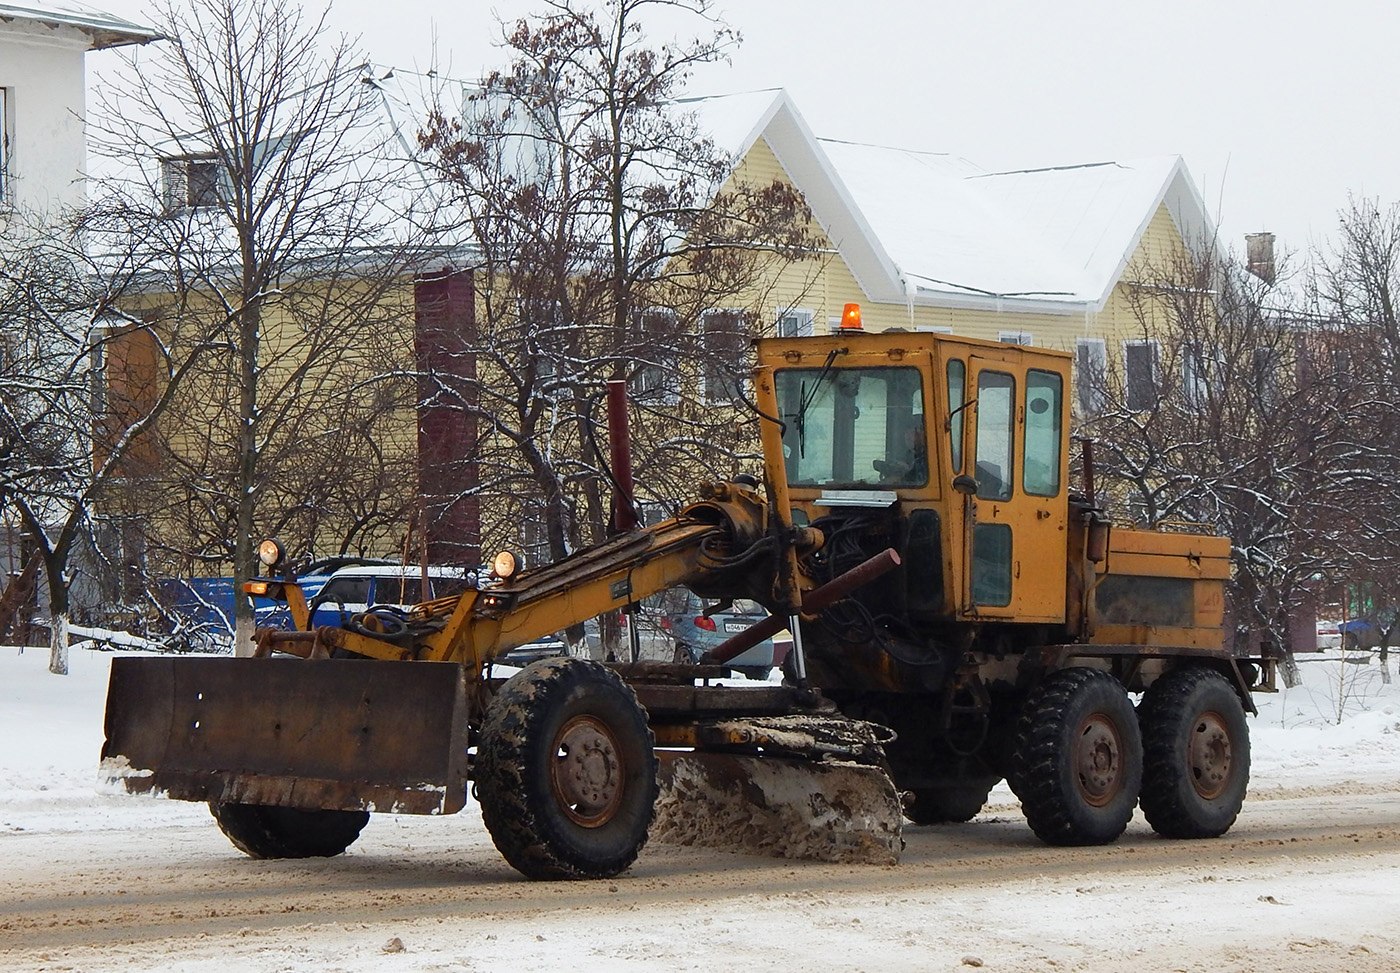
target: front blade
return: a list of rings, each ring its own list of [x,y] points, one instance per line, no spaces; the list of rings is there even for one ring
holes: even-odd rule
[[[108,783],[132,793],[156,793],[182,800],[262,804],[309,809],[375,810],[402,813],[452,813],[464,806],[467,780],[467,701],[464,670],[457,664],[382,661],[164,657],[113,659],[109,687],[101,775]]]
[[[659,775],[661,788],[650,838],[663,843],[694,845],[780,857],[895,865],[902,849],[902,807],[895,786],[885,771],[871,765],[831,759],[821,761],[721,753],[661,751]]]

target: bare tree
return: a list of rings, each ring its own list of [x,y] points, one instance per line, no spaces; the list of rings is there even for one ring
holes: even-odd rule
[[[1338,529],[1335,536],[1339,565],[1330,577],[1342,590],[1341,597],[1379,626],[1382,647],[1388,646],[1394,631],[1400,592],[1395,580],[1400,573],[1400,305],[1400,205],[1383,206],[1376,200],[1353,198],[1339,214],[1336,240],[1330,251],[1317,258],[1308,291],[1318,359],[1315,369],[1350,391],[1359,401],[1348,440],[1349,452],[1337,464],[1337,485],[1328,498]]]
[[[739,399],[748,341],[759,325],[757,308],[774,265],[811,255],[810,215],[797,192],[786,184],[729,181],[734,161],[704,134],[679,97],[693,67],[725,58],[739,36],[714,18],[708,0],[610,0],[600,6],[556,0],[540,15],[504,27],[511,65],[487,77],[461,110],[441,102],[420,137],[459,203],[477,250],[475,331],[457,352],[471,366],[439,377],[438,389],[480,425],[481,452],[476,490],[497,500],[496,540],[523,523],[538,523],[537,551],[550,559],[605,536],[609,522],[600,399],[606,379],[627,379],[633,403],[638,495],[660,505],[691,494],[700,475],[730,476],[753,459],[755,439]],[[697,19],[709,32],[687,42],[654,43],[646,31],[654,16],[681,14]]]
[[[411,427],[401,407],[412,401],[406,272],[424,236],[413,218],[415,200],[398,192],[406,161],[379,122],[380,97],[371,75],[347,41],[330,39],[325,17],[288,0],[173,0],[160,9],[158,27],[169,40],[103,83],[95,112],[97,148],[110,172],[99,200],[113,230],[144,242],[143,261],[153,269],[143,310],[159,332],[217,342],[228,350],[204,359],[176,398],[177,422],[161,424],[159,460],[118,504],[150,516],[155,551],[171,569],[232,571],[236,584],[251,576],[256,536],[281,531],[294,549],[317,544],[349,548],[400,523],[411,504]],[[252,607],[241,597],[236,603],[237,646],[251,646]],[[366,499],[353,524],[340,515],[349,495]]]
[[[1184,522],[1211,526],[1232,537],[1235,572],[1229,585],[1238,638],[1264,638],[1286,647],[1291,616],[1310,601],[1318,578],[1337,571],[1350,527],[1335,500],[1351,487],[1350,471],[1368,447],[1357,438],[1358,420],[1369,405],[1370,390],[1314,368],[1327,346],[1298,309],[1278,306],[1277,292],[1230,259],[1209,250],[1202,254],[1183,253],[1166,265],[1143,269],[1131,298],[1140,333],[1123,368],[1109,370],[1097,397],[1104,407],[1084,423],[1084,431],[1096,439],[1101,475],[1131,518],[1152,527]]]
[[[76,223],[31,225],[13,218],[4,233],[6,258],[0,264],[0,318],[7,323],[0,358],[0,501],[15,512],[32,546],[42,555],[51,628],[50,671],[66,675],[75,551],[92,539],[103,496],[141,456],[147,432],[169,408],[185,377],[215,347],[206,341],[185,342],[177,353],[157,338],[147,324],[122,312],[121,301],[133,288],[143,268],[130,252],[106,251],[96,258],[86,244],[85,233],[94,229],[90,217]],[[125,372],[124,394],[108,396],[107,376]]]

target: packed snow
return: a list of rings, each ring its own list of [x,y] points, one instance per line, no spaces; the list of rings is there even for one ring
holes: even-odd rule
[[[1138,814],[1122,842],[1106,849],[1045,849],[1031,839],[1004,784],[976,822],[944,829],[910,827],[904,863],[890,868],[827,866],[649,845],[630,874],[602,883],[527,883],[496,857],[473,804],[456,817],[432,820],[379,814],[347,856],[308,862],[252,862],[228,846],[201,805],[98,792],[96,782],[109,652],[75,650],[67,678],[49,674],[44,650],[3,648],[0,659],[0,970],[250,970],[254,971],[449,970],[905,969],[1190,970],[1400,970],[1390,902],[1400,871],[1400,686],[1373,655],[1302,657],[1303,686],[1257,697],[1250,797],[1232,835],[1213,842],[1165,842],[1150,835]]]

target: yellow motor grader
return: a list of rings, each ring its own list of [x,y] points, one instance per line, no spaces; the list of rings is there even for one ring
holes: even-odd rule
[[[125,790],[206,802],[232,843],[255,858],[336,855],[353,843],[372,812],[455,813],[473,791],[496,846],[527,877],[608,877],[627,869],[651,835],[831,859],[896,860],[902,816],[919,825],[971,819],[999,780],[1008,779],[1035,834],[1051,844],[1106,844],[1121,835],[1139,802],[1149,824],[1166,837],[1216,837],[1234,823],[1248,784],[1250,691],[1274,689],[1275,659],[1237,655],[1223,647],[1223,591],[1231,550],[1225,537],[1114,528],[1095,503],[1090,475],[1079,494],[1069,486],[1069,356],[1060,352],[926,333],[865,333],[853,306],[835,335],[760,339],[753,385],[765,460],[763,478],[706,484],[674,520],[629,530],[557,563],[521,572],[505,552],[478,588],[398,613],[372,607],[340,627],[312,627],[307,602],[275,541],[259,549],[265,571],[246,590],[287,602],[296,630],[260,629],[255,658],[116,658],[112,668],[102,769]],[[501,679],[492,664],[518,646],[680,585],[721,607],[737,597],[763,602],[772,617],[690,664],[547,659]],[[782,684],[726,684],[727,661],[786,626],[794,637]]]

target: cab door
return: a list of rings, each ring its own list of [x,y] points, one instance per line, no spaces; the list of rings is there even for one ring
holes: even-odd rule
[[[1019,354],[1010,351],[1003,357],[970,355],[968,369],[970,475],[976,480],[976,492],[969,498],[970,522],[965,611],[974,616],[1028,622],[1060,622],[1065,618],[1067,493],[1064,485],[1067,474],[1065,377],[1061,369],[1028,367]]]

